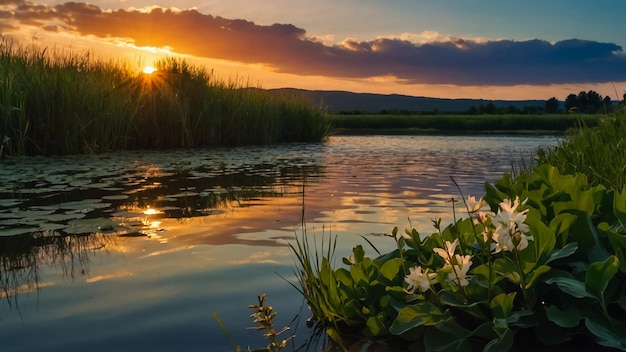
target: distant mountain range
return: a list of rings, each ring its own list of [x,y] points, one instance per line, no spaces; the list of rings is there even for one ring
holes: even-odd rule
[[[412,96],[393,94],[389,95],[366,93],[357,93],[345,91],[334,91],[306,90],[290,88],[281,88],[279,89],[270,89],[269,91],[277,94],[286,92],[303,94],[307,97],[316,105],[321,106],[327,109],[331,112],[352,111],[360,111],[370,113],[376,113],[388,109],[415,111],[425,111],[454,112],[465,111],[473,106],[478,107],[492,102],[497,108],[513,106],[520,109],[527,106],[539,107],[543,108],[546,102],[542,100],[495,100],[473,99],[448,99]]]

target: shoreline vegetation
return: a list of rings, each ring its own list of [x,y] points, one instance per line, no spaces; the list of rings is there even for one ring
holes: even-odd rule
[[[23,47],[3,37],[0,43],[0,138],[4,155],[50,155],[92,153],[134,149],[185,148],[323,140],[327,134],[327,123],[323,110],[296,94],[273,95],[262,89],[248,86],[240,80],[223,81],[217,78],[214,72],[191,64],[182,59],[166,58],[155,63],[156,73],[144,74],[138,66],[124,61],[96,59],[91,53],[78,54],[50,48]]]
[[[599,114],[534,114],[530,115],[510,114],[465,115],[455,114],[417,115],[391,115],[381,114],[359,115],[327,114],[332,134],[348,135],[353,134],[448,134],[452,135],[475,134],[547,134],[562,135],[569,129],[576,128],[580,126],[596,127],[603,115]]]
[[[308,302],[315,328],[324,331],[338,349],[349,350],[369,344],[380,344],[408,351],[487,351],[572,349],[577,350],[626,350],[626,235],[626,111],[616,111],[599,119],[595,128],[582,125],[568,131],[564,139],[555,147],[538,149],[533,165],[524,165],[513,174],[505,174],[493,184],[485,183],[485,195],[465,195],[459,187],[459,197],[449,200],[455,221],[448,226],[433,218],[434,232],[430,235],[418,233],[414,228],[406,228],[403,234],[396,226],[388,236],[397,243],[396,249],[382,254],[364,237],[367,244],[356,245],[350,255],[342,258],[343,265],[336,265],[335,239],[329,239],[319,248],[310,245],[305,230],[290,247],[296,258],[295,271],[298,283],[292,284]]]

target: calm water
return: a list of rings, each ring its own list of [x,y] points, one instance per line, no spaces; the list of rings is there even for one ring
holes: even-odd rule
[[[256,303],[256,294],[267,293],[267,301],[280,313],[276,320],[279,327],[290,324],[295,329],[298,345],[306,341],[310,330],[295,321],[303,303],[300,295],[284,278],[295,283],[293,257],[287,245],[301,230],[303,203],[308,236],[338,235],[338,258],[349,255],[354,244],[367,245],[359,235],[364,235],[382,251],[394,247],[393,239],[383,236],[397,226],[402,229],[411,224],[422,233],[431,233],[431,219],[439,216],[449,223],[451,216],[450,198],[460,196],[450,177],[454,178],[465,194],[482,195],[483,182],[496,180],[504,172],[511,172],[511,164],[540,146],[555,145],[556,137],[484,136],[353,136],[331,138],[327,143],[157,152],[142,152],[59,158],[33,158],[0,161],[0,342],[6,351],[57,351],[78,350],[101,351],[228,351],[233,349],[212,315],[217,312],[237,344],[259,349],[267,344],[259,333],[245,328],[251,325],[249,304]]]

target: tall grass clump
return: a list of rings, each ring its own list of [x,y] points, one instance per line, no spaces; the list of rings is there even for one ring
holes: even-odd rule
[[[625,186],[626,176],[626,111],[622,110],[609,115],[604,116],[596,127],[592,128],[582,125],[568,132],[567,136],[556,147],[544,148],[539,149],[537,155],[537,165],[548,163],[557,167],[560,172],[566,174],[583,173],[592,185],[601,184],[608,188],[620,190]]]
[[[100,60],[90,52],[78,54],[53,48],[25,47],[4,38],[0,42],[0,138],[3,142],[3,153],[16,155],[33,154],[69,154],[152,148],[179,148],[226,145],[260,144],[295,141],[319,141],[323,139],[327,129],[323,111],[300,96],[275,96],[262,89],[246,87],[240,80],[222,81],[211,71],[178,58],[165,58],[155,64],[158,71],[152,74],[143,74],[137,65],[120,60]]]

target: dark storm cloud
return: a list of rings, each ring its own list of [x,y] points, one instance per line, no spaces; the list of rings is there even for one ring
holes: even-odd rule
[[[347,40],[340,44],[332,45],[323,44],[308,36],[305,30],[289,24],[259,25],[249,21],[237,19],[233,20],[199,13],[194,10],[175,11],[170,9],[154,8],[149,12],[130,10],[104,11],[96,6],[85,3],[69,2],[55,6],[37,5],[27,1],[12,1],[0,0],[0,4],[14,7],[0,14],[0,19],[8,14],[19,24],[36,24],[57,31],[61,28],[83,35],[91,35],[103,38],[128,38],[138,46],[171,47],[176,52],[205,57],[268,65],[275,71],[295,74],[350,78],[364,78],[389,75],[407,83],[478,85],[548,84],[626,81],[626,58],[621,47],[615,44],[573,39],[552,43],[542,40],[513,41],[503,40],[483,42],[460,38],[423,44],[419,44],[399,39],[383,38],[367,41]],[[5,25],[2,30],[9,31],[14,27]]]

